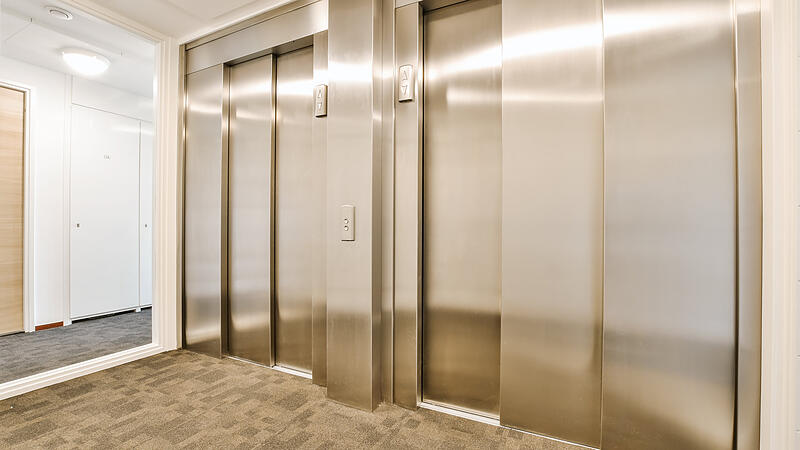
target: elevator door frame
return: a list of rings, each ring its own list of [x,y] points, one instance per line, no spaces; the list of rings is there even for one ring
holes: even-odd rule
[[[412,409],[428,406],[422,401],[421,362],[422,343],[421,334],[422,291],[421,287],[422,203],[421,192],[422,130],[421,71],[416,69],[414,101],[399,102],[398,75],[401,66],[411,64],[417,69],[422,68],[422,13],[428,9],[451,5],[460,1],[438,1],[403,0],[397,2],[394,11],[394,60],[390,69],[393,82],[394,158],[392,219],[394,244],[392,249],[393,271],[393,359],[390,365],[393,403]],[[760,165],[760,85],[757,81],[759,70],[758,45],[758,15],[753,13],[753,2],[736,2],[735,12],[737,23],[732,38],[736,40],[736,88],[738,160],[740,175],[745,177],[738,187],[739,215],[738,295],[738,364],[736,424],[737,435],[736,448],[748,448],[748,444],[758,440],[760,341],[761,332],[759,328],[761,263],[757,250],[761,248],[760,216],[761,212],[761,181],[758,173]],[[516,1],[506,0],[503,6],[505,16],[507,4],[510,11]]]
[[[312,202],[312,235],[308,237],[312,242],[311,303],[311,368],[308,372],[280,365],[277,360],[276,281],[275,271],[276,263],[276,222],[277,118],[277,63],[279,56],[306,49],[312,49],[312,85],[327,84],[327,30],[273,47],[269,53],[252,55],[224,65],[225,73],[230,73],[233,67],[267,57],[271,58],[272,70],[270,80],[272,113],[270,123],[271,131],[270,135],[269,182],[270,195],[269,218],[269,321],[269,350],[268,363],[257,361],[232,354],[228,338],[230,331],[230,299],[227,293],[221,318],[224,336],[221,356],[242,360],[311,379],[315,384],[326,386],[327,380],[325,338],[325,302],[324,244],[322,240],[324,217],[325,180],[324,167],[325,154],[326,116],[315,117],[310,109],[311,130]],[[224,90],[228,96],[225,108],[225,117],[231,124],[230,77],[227,76]],[[230,142],[232,133],[228,130],[226,143]],[[309,89],[308,97],[313,98],[313,89]],[[226,214],[226,223],[230,220],[230,210]]]
[[[228,212],[227,205],[213,204],[219,188],[227,202],[227,168],[207,174],[200,184],[186,182],[198,168],[193,166],[192,154],[197,156],[199,149],[212,155],[199,165],[212,163],[220,158],[227,164],[229,99],[227,75],[231,66],[271,54],[276,55],[312,45],[327,50],[328,0],[298,0],[263,13],[182,45],[180,51],[183,83],[180,88],[185,100],[182,112],[184,190],[182,252],[182,332],[184,347],[219,358],[227,353],[228,298],[227,291],[227,232]],[[315,384],[326,385],[325,349],[322,345],[313,355],[313,380]],[[326,142],[319,137],[325,135],[325,117],[313,119],[314,153],[324,159]],[[317,269],[314,279],[315,293],[313,299],[315,311],[324,313],[326,306],[324,272],[320,278]],[[315,83],[327,83],[327,57],[314,62]],[[219,76],[192,92],[192,81],[212,72]],[[194,112],[190,107],[201,95],[210,96],[208,106]],[[313,336],[325,336],[326,321],[316,320]],[[199,142],[190,137],[202,133],[216,134],[217,139]],[[196,126],[202,116],[209,116],[220,125]],[[189,236],[194,228],[214,230],[201,238]],[[186,205],[186,198],[197,198],[197,193],[210,191],[210,195],[202,195],[198,204]],[[325,182],[316,185],[315,198],[324,198]],[[315,230],[321,228],[324,212],[314,216]],[[199,268],[206,268],[212,276],[198,276]],[[315,172],[324,182],[324,174],[317,163]],[[273,302],[270,282],[270,309]],[[315,255],[315,268],[321,265]],[[225,135],[220,143],[219,134]]]

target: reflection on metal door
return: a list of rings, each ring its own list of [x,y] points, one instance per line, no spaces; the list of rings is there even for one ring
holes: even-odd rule
[[[423,327],[422,391],[424,400],[495,416],[499,410],[500,335],[501,153],[501,11],[499,0],[479,0],[435,10],[424,16],[424,126],[423,203]]]
[[[272,81],[273,57],[269,55],[234,66],[230,68],[230,111],[228,213],[228,350],[230,355],[267,365],[272,364],[270,315],[271,317],[271,227],[273,110],[274,106]]]
[[[602,447],[620,449],[731,449],[734,434],[736,371],[736,215],[736,146],[733,30],[730,1],[720,0],[693,2],[608,0],[604,2],[605,17],[636,17],[643,23],[663,23],[663,17],[704,17],[702,23],[687,21],[677,26],[661,25],[633,35],[625,21],[607,20],[605,26],[605,226],[606,230],[604,320]]]
[[[227,340],[226,325],[222,320],[226,315],[224,302],[227,285],[226,267],[227,261],[227,126],[221,126],[227,123],[228,71],[221,64],[190,74],[186,78],[186,90],[187,96],[185,132],[184,256],[183,267],[184,276],[183,307],[184,343],[189,350],[220,357]]]
[[[309,47],[277,57],[276,100],[277,107],[276,136],[275,261],[276,298],[275,313],[276,360],[279,365],[302,371],[311,372],[312,307],[311,300],[312,229],[311,128],[313,113],[313,48]]]

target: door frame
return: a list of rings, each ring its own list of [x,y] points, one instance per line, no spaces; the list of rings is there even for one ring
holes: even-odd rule
[[[32,160],[30,154],[30,107],[33,90],[30,86],[6,80],[0,78],[0,87],[22,92],[24,96],[23,131],[23,168],[24,172],[23,201],[23,284],[23,332],[31,332],[35,330],[33,296],[34,277],[33,264],[34,253],[33,248],[33,234],[34,230],[32,213],[34,206],[33,189],[33,179]]]
[[[798,120],[800,113],[798,74],[800,70],[800,52],[798,12],[799,8],[795,0],[761,0],[762,121],[764,222],[762,324],[761,405],[760,448],[793,448],[800,440],[800,344],[800,307],[797,303],[800,286],[798,271],[799,223],[798,160]]]
[[[93,0],[63,0],[68,6],[125,29],[155,44],[155,106],[154,129],[155,135],[154,154],[153,271],[153,307],[152,340],[149,344],[0,384],[0,400],[147,357],[178,348],[180,344],[180,310],[179,293],[182,288],[180,279],[182,230],[181,218],[174,212],[182,210],[182,156],[179,145],[180,114],[182,106],[182,86],[180,76],[183,61],[178,42],[175,38],[160,33],[99,5]]]

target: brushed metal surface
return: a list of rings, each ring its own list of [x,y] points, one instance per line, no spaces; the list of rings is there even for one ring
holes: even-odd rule
[[[195,47],[186,50],[186,72],[191,73],[221,63],[226,63],[260,53],[271,48],[283,45],[302,38],[306,38],[327,29],[328,0],[321,0],[243,29]]]
[[[422,396],[424,400],[494,416],[499,410],[500,356],[501,218],[502,161],[501,156],[501,72],[502,60],[501,37],[501,2],[494,0],[473,0],[433,11],[424,15],[424,121],[423,180]]]
[[[327,117],[313,117],[311,126],[312,144],[312,175],[313,221],[312,244],[312,382],[324,386],[327,382],[327,358],[326,319],[327,315],[326,294],[325,221],[326,185],[327,121]],[[327,68],[328,64],[328,32],[314,34],[313,59],[313,85],[328,84]]]
[[[282,366],[310,373],[312,366],[312,236],[313,230],[312,149],[313,87],[313,47],[308,47],[276,57],[276,154],[275,185],[276,189],[275,208],[275,351],[276,363]]]
[[[414,102],[395,103],[396,188],[394,212],[395,216],[395,274],[394,397],[397,404],[414,410],[422,399],[421,368],[421,318],[422,236],[422,174],[423,126],[422,76],[416,76]],[[422,31],[422,10],[418,2],[395,9],[396,38],[395,47],[396,56],[392,68],[394,81],[401,65],[410,64],[418,68],[423,67]],[[397,85],[393,82],[391,92],[396,95]]]
[[[178,90],[180,94],[178,104],[177,128],[179,133],[179,141],[177,159],[178,173],[176,191],[177,196],[176,203],[177,210],[182,213],[177,214],[176,233],[177,246],[176,250],[177,268],[176,293],[179,293],[181,300],[176,312],[177,320],[177,348],[185,348],[184,289],[185,283],[185,254],[184,250],[185,228],[185,171],[186,135],[185,123],[187,110],[188,96],[186,89],[185,56],[185,45],[178,45]],[[159,269],[154,269],[155,292],[159,290],[160,279],[155,275]],[[154,239],[158,239],[162,231],[156,228]],[[161,264],[156,256],[153,264]],[[158,199],[163,194],[156,194],[153,200]],[[154,170],[154,176],[158,173]]]
[[[600,0],[504,0],[503,5],[503,106],[502,327],[500,421],[506,425],[596,447],[600,444],[601,363],[603,280],[603,163],[602,7]]]
[[[674,1],[670,0],[604,0],[606,211],[602,447],[619,449],[729,449],[733,446],[735,389],[736,247],[736,162],[732,6],[729,0]]]
[[[281,5],[252,17],[247,18],[236,23],[193,40],[185,44],[186,49],[190,49],[221,38],[266,21],[303,7],[324,0],[296,0],[286,4]]]
[[[380,79],[381,47],[381,0],[336,0],[329,10],[329,106],[328,125],[326,238],[327,246],[327,291],[328,397],[345,404],[368,410],[374,409],[380,400],[381,264],[381,84]],[[358,233],[355,241],[340,242],[338,223],[341,205],[355,205]]]
[[[736,81],[738,200],[738,345],[737,383],[736,446],[739,450],[758,449],[760,444],[761,325],[762,223],[762,180],[761,75],[760,0],[735,0],[736,40]]]
[[[395,167],[394,160],[394,65],[395,19],[394,0],[382,0],[382,31],[381,94],[382,103],[381,138],[381,200],[382,204],[381,213],[382,222],[381,227],[382,242],[381,257],[382,272],[381,283],[381,384],[382,402],[394,403],[394,227],[394,171]]]
[[[188,349],[218,357],[225,346],[225,314],[227,271],[227,217],[228,77],[228,70],[223,65],[218,65],[186,76],[185,149],[184,245],[184,343]]]
[[[271,55],[230,67],[230,108],[228,212],[228,351],[230,355],[267,365],[274,365],[271,340],[272,250],[272,211],[274,142],[273,57]]]

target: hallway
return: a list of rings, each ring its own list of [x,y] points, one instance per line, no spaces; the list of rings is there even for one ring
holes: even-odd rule
[[[394,406],[382,405],[373,414],[341,405],[325,399],[324,390],[306,379],[229,359],[221,360],[186,351],[173,351],[53,386],[0,402],[0,447],[25,448],[79,447],[84,448],[337,448],[499,448],[564,449],[579,448],[519,432],[425,410],[414,412]]]

